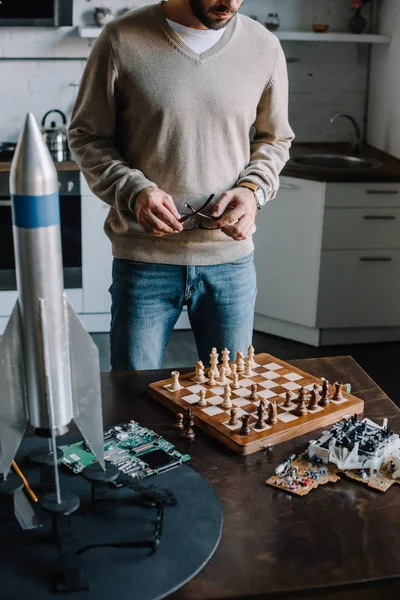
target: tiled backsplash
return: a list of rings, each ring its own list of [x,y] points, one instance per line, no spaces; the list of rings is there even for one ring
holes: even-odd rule
[[[32,111],[39,120],[48,109],[59,108],[70,116],[81,75],[92,43],[79,38],[75,29],[16,29],[0,30],[0,140],[16,140],[26,111]],[[353,114],[358,121],[362,122],[365,110],[367,78],[367,46],[355,44],[282,42],[287,57],[290,83],[290,119],[298,141],[333,141],[350,140],[352,133],[348,123],[340,121],[331,126],[328,119],[335,111],[347,111]],[[331,30],[345,30],[350,14],[350,0],[245,0],[241,13],[256,15],[260,21],[264,22],[268,12],[279,12],[282,30],[310,30],[313,21],[329,22]],[[116,10],[148,4],[147,0],[89,0],[74,0],[74,22],[77,26],[91,21],[91,14],[95,5],[107,5]]]

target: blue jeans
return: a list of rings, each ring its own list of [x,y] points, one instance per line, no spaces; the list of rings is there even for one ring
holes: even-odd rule
[[[209,362],[209,353],[214,346],[220,351],[226,347],[231,351],[231,359],[240,350],[246,352],[252,338],[255,299],[256,295],[256,276],[252,253],[234,262],[210,266],[181,266],[147,263],[128,260],[113,259],[113,282],[110,289],[112,299],[111,316],[111,366],[113,371],[152,369],[160,368],[164,351],[183,308],[186,304],[199,356],[206,367]]]

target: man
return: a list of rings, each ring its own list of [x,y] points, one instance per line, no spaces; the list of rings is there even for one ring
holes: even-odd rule
[[[114,257],[112,286],[111,361],[113,370],[159,368],[166,345],[184,305],[187,309],[200,359],[206,363],[211,347],[245,350],[251,342],[256,291],[252,235],[257,210],[277,193],[280,172],[289,157],[288,151],[294,136],[287,120],[288,86],[285,58],[277,38],[258,23],[238,13],[242,0],[169,0],[128,13],[106,26],[92,49],[82,80],[69,131],[70,146],[93,193],[111,206],[104,228],[112,243]],[[201,215],[192,215],[202,207]],[[202,206],[214,194],[208,205]]]

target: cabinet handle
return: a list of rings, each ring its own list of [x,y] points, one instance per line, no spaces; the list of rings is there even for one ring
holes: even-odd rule
[[[391,262],[392,260],[392,258],[390,257],[386,257],[382,256],[384,257],[360,257],[360,261],[363,262]]]
[[[363,218],[365,220],[395,220],[396,218],[396,216],[390,215],[364,215]]]
[[[285,189],[298,189],[298,186],[291,184],[280,184],[280,186],[278,187]]]
[[[380,190],[368,189],[370,190],[366,190],[366,193],[370,195],[398,195],[400,191],[396,190]]]
[[[0,200],[0,207],[11,207],[11,200]]]

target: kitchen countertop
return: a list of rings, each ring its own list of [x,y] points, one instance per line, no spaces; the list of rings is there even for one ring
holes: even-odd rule
[[[343,182],[400,182],[400,160],[369,145],[365,145],[362,152],[362,156],[377,159],[383,164],[378,168],[356,169],[330,169],[302,166],[293,164],[290,159],[280,175],[309,180],[338,183]],[[290,153],[292,159],[303,154],[320,153],[325,153],[353,155],[349,144],[341,143],[293,143]]]
[[[66,162],[60,163],[55,163],[55,164],[57,171],[79,171],[79,167],[75,161],[70,161]],[[10,172],[11,166],[11,162],[0,162],[0,173],[5,172]]]
[[[343,182],[400,182],[400,160],[369,145],[365,145],[361,156],[378,159],[382,163],[381,167],[369,169],[346,169],[342,170],[300,166],[292,163],[289,159],[281,174],[285,176],[309,180],[338,183]],[[293,143],[290,153],[293,158],[301,154],[316,153],[332,153],[353,154],[350,149],[348,144],[340,143]],[[57,171],[79,171],[79,167],[75,161],[69,161],[62,163],[56,163],[56,167]],[[9,172],[11,167],[11,162],[0,162],[0,172]]]

